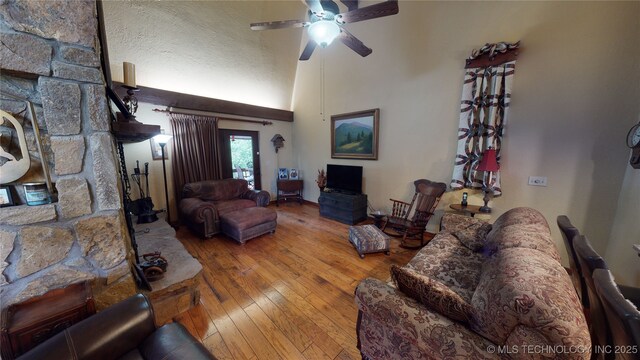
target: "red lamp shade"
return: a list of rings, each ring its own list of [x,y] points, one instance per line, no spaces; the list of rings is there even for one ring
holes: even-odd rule
[[[499,164],[497,163],[496,150],[492,148],[490,148],[485,151],[479,164],[476,169],[478,171],[482,171],[495,172],[499,170]]]

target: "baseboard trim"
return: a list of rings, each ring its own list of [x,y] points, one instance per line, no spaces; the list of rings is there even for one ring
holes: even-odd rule
[[[314,202],[303,199],[303,204],[305,204],[310,205],[314,207],[319,208],[319,204]],[[270,200],[269,205],[276,205],[276,201],[277,200],[274,199]],[[297,203],[299,202],[295,201],[291,200],[293,201],[285,201],[284,203],[288,202]]]
[[[319,208],[319,204],[314,202],[312,202],[308,200],[303,200],[303,203],[313,206],[317,208]]]

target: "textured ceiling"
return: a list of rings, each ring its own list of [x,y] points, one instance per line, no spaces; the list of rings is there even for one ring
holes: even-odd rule
[[[133,62],[136,66],[137,83],[144,86],[276,108],[290,109],[294,80],[303,29],[288,29],[268,31],[253,31],[249,29],[249,23],[277,20],[304,19],[306,10],[302,1],[285,1],[104,1],[105,25],[113,80],[122,80],[122,61]]]

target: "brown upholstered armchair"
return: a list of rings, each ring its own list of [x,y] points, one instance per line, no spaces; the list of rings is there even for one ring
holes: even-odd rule
[[[179,204],[179,211],[181,219],[192,231],[203,237],[208,238],[221,232],[220,223],[220,215],[229,212],[246,208],[259,206],[266,207],[270,200],[270,195],[267,191],[255,190],[249,190],[247,181],[243,179],[226,179],[222,180],[216,180],[204,181],[186,184],[183,189],[182,198]]]

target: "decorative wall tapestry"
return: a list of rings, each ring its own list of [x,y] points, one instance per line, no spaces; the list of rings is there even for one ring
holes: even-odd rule
[[[479,50],[474,50],[471,57],[467,58],[466,72],[463,86],[458,134],[458,145],[451,184],[453,190],[465,188],[482,189],[484,184],[484,172],[475,170],[480,160],[481,155],[490,147],[496,149],[498,163],[500,163],[502,138],[511,98],[511,90],[516,60],[518,53],[519,43],[501,43],[487,44]],[[500,196],[502,192],[500,181],[500,173],[496,172],[493,178],[493,190],[494,196]]]

